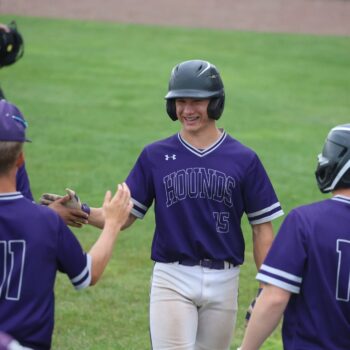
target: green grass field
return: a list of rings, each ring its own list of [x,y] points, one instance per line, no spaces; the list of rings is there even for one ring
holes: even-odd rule
[[[314,176],[317,155],[329,129],[337,124],[350,122],[350,38],[283,34],[269,34],[214,30],[169,28],[96,22],[15,17],[25,40],[25,55],[19,62],[0,71],[1,85],[8,99],[18,105],[30,123],[28,135],[34,142],[26,145],[26,159],[34,195],[38,199],[42,192],[64,193],[64,187],[71,187],[92,206],[100,206],[106,190],[115,188],[126,176],[144,145],[176,132],[179,127],[166,116],[164,100],[171,68],[180,61],[196,58],[206,59],[216,64],[220,71],[226,87],[226,109],[218,125],[258,152],[270,176],[286,213],[294,206],[323,198],[317,189]],[[149,259],[154,220],[151,211],[146,218],[121,235],[112,260],[99,285],[85,291],[76,293],[65,276],[58,276],[56,287],[56,322],[52,349],[149,349],[148,318],[148,295],[152,263]],[[239,302],[240,308],[236,330],[231,349],[236,349],[243,336],[245,311],[257,289],[252,253],[250,228],[244,218],[244,227],[247,245],[246,261],[241,270]],[[98,229],[87,227],[74,231],[87,250],[99,235]],[[278,331],[265,344],[263,349],[282,349]],[[0,21],[7,23],[13,16],[2,16]],[[278,220],[274,224],[276,231],[282,221]]]

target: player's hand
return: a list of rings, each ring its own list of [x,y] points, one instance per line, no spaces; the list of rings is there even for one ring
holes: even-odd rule
[[[249,306],[246,313],[245,320],[245,325],[247,326],[248,323],[250,318],[253,311],[254,305],[255,307],[256,300],[260,294],[263,288],[259,288],[256,296],[252,301]]]
[[[41,205],[45,205],[48,206],[53,203],[53,202],[58,200],[64,197],[61,195],[54,194],[50,193],[45,193],[43,194],[42,194],[39,200],[39,202]]]
[[[74,227],[81,228],[83,225],[88,223],[88,219],[89,215],[81,209],[76,209],[66,206],[66,203],[71,200],[68,194],[54,201],[50,204],[48,206],[58,214],[63,220],[67,225]]]
[[[81,203],[81,201],[79,197],[74,190],[72,190],[68,188],[66,188],[67,195],[65,196],[68,196],[67,200],[64,200],[61,204],[68,208],[81,210],[87,213],[88,214],[90,214],[90,210],[89,206],[85,203]],[[53,202],[63,198],[63,196],[55,194],[49,193],[43,193],[39,201],[41,205],[49,205],[53,203]]]
[[[49,193],[45,193],[41,196],[40,200],[40,204],[48,206],[59,214],[66,224],[75,227],[82,227],[82,225],[88,223],[88,218],[90,211],[90,207],[86,204],[82,204],[79,198],[76,193],[72,190],[67,188],[67,195],[63,196]]]
[[[114,225],[116,230],[120,230],[120,229],[126,221],[128,217],[133,205],[131,199],[130,191],[126,183],[121,184],[123,185],[118,184],[117,190],[113,197],[112,196],[111,191],[107,191],[104,199],[103,208],[103,213],[105,220],[105,225]]]

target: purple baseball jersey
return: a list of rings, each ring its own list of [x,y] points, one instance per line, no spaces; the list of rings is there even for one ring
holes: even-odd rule
[[[16,176],[16,190],[22,193],[24,197],[28,198],[32,201],[34,201],[34,199],[31,191],[30,186],[29,178],[26,171],[25,164],[23,164],[18,170]]]
[[[257,279],[263,282],[277,286],[293,293],[285,312],[283,324],[283,341],[285,350],[309,349],[314,350],[328,349],[337,350],[343,350],[350,349],[350,228],[350,198],[342,196],[336,196],[331,199],[300,207],[291,211],[283,223],[275,239],[270,251],[257,275]]]
[[[272,185],[257,155],[251,150],[224,132],[219,140],[205,150],[199,150],[192,147],[178,134],[146,146],[140,155],[126,182],[130,188],[134,205],[132,214],[142,219],[154,201],[156,226],[152,246],[151,260],[162,262],[171,262],[189,259],[197,260],[202,259],[225,260],[237,265],[244,262],[244,239],[241,227],[241,218],[245,211],[251,224],[257,224],[267,222],[283,214]]]
[[[73,234],[56,213],[47,207],[34,204],[19,192],[12,193],[0,194],[0,329],[14,337],[23,345],[35,349],[50,349],[52,335],[54,323],[54,285],[57,270],[67,274],[76,289],[80,289],[90,285],[91,277],[91,257],[84,253],[79,243]]]

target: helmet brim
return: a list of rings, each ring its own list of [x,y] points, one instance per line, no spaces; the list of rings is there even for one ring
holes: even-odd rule
[[[169,91],[165,97],[166,100],[171,99],[186,98],[205,99],[214,97],[221,96],[223,95],[223,91],[206,91],[202,90],[186,89],[182,89],[180,90],[175,90]]]

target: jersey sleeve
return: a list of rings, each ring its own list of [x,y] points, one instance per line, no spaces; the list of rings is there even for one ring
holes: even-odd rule
[[[284,214],[267,173],[257,155],[256,154],[244,180],[243,192],[245,209],[250,224],[258,224],[271,221],[276,218]]]
[[[16,190],[22,193],[24,197],[32,201],[34,201],[32,193],[30,188],[30,184],[28,175],[26,171],[25,164],[24,164],[18,169],[16,177]]]
[[[133,215],[141,219],[143,218],[152,204],[155,194],[153,182],[152,177],[152,165],[149,159],[148,153],[146,147],[140,155],[131,171],[126,180],[126,182],[130,189],[133,205],[131,212]]]
[[[306,260],[307,258],[307,248],[305,233],[302,222],[297,212],[293,209],[283,222],[279,231],[275,238],[271,248],[256,277],[260,281],[265,283],[274,285],[278,287],[297,294],[299,293],[302,282],[302,278]]]
[[[59,220],[60,224],[59,231],[57,252],[58,266],[59,271],[67,274],[76,290],[88,287],[91,282],[91,277],[92,261],[90,256],[84,252],[79,242],[70,229],[66,226],[62,220]]]

